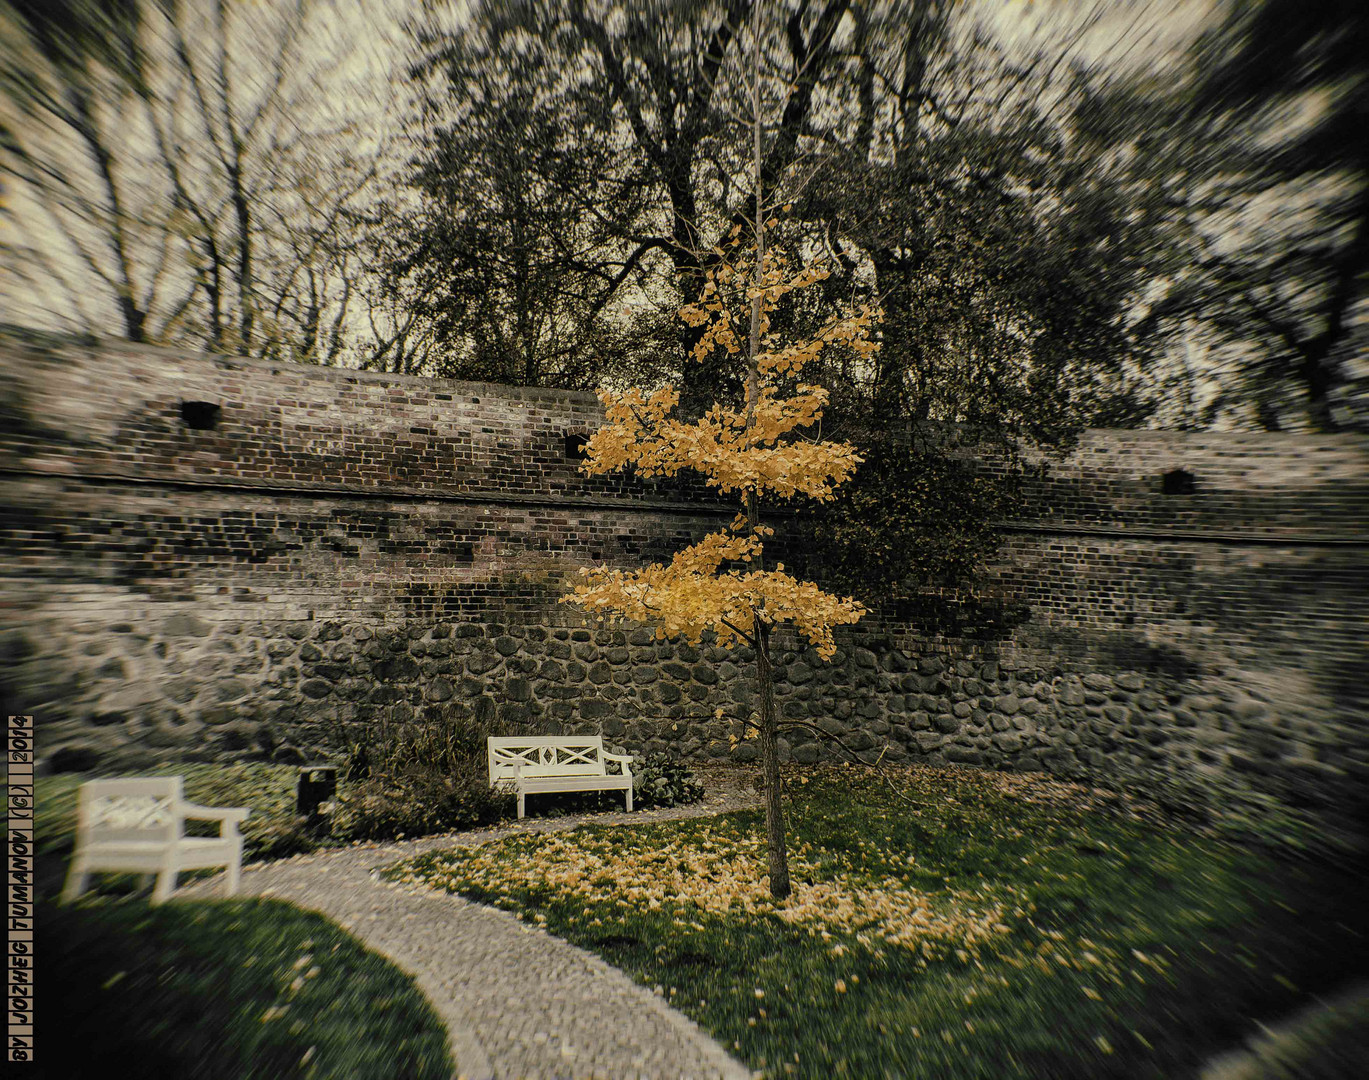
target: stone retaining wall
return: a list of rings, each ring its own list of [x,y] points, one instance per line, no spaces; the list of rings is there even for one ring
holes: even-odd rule
[[[656,642],[648,631],[597,627],[558,599],[576,566],[660,559],[733,514],[697,486],[579,476],[575,438],[596,426],[600,408],[590,395],[476,385],[10,336],[0,342],[0,545],[0,692],[8,710],[36,714],[40,749],[60,767],[164,755],[221,759],[267,754],[285,762],[341,749],[375,723],[458,714],[600,732],[632,749],[672,749],[690,758],[746,760],[755,750],[728,718],[751,705],[749,654]],[[787,637],[778,637],[781,714],[839,736],[856,756],[967,763],[1208,786],[1249,786],[1325,806],[1355,798],[1369,765],[1364,682],[1369,638],[1369,441],[1360,435],[1331,438],[1093,431],[1032,490],[1029,514],[1013,523],[989,588],[1028,616],[955,637],[875,616],[838,635],[839,657],[828,665]],[[847,752],[803,728],[787,733],[783,754],[805,761]]]

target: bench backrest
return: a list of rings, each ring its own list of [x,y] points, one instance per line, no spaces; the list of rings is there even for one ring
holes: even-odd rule
[[[606,776],[601,736],[564,736],[500,737],[491,736],[487,738],[490,782],[512,779],[516,776],[515,767],[521,764],[521,775],[533,777],[574,776]]]
[[[172,843],[183,837],[184,818],[181,813],[182,795],[182,776],[168,777],[126,778],[86,781],[78,790],[78,842],[154,841]]]

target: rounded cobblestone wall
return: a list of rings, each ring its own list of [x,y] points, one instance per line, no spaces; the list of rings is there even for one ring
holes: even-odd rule
[[[379,721],[404,724],[470,718],[536,733],[595,733],[634,752],[668,752],[693,761],[754,761],[758,745],[740,737],[755,700],[752,651],[658,641],[652,631],[466,623],[211,622],[187,610],[145,623],[53,625],[47,634],[11,630],[0,639],[17,690],[41,696],[58,679],[63,693],[38,703],[49,762],[60,769],[168,759],[305,761],[327,756],[337,761]],[[830,663],[781,634],[775,652],[782,759],[953,763],[1143,781],[1158,776],[1220,788],[1243,777],[1296,802],[1326,807],[1350,796],[1369,776],[1362,749],[1329,707],[1284,678],[1179,676],[1155,671],[1081,672],[994,656],[942,655],[876,633],[847,632]]]

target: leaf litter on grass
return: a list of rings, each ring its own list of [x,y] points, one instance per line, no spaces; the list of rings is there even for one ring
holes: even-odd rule
[[[1265,856],[1235,848],[1159,815],[1142,800],[1036,776],[920,767],[906,773],[908,805],[852,770],[829,769],[787,783],[792,895],[781,903],[769,897],[761,815],[755,811],[633,828],[589,826],[554,835],[527,835],[409,861],[386,875],[413,885],[449,890],[520,912],[547,914],[550,929],[595,950],[648,984],[674,980],[689,993],[681,1007],[753,1064],[803,1055],[795,1075],[827,1076],[843,1061],[858,1075],[879,1063],[929,1075],[970,1076],[994,1061],[1004,1077],[1162,1077],[1242,1015],[1268,984],[1300,962],[1300,946],[1255,957],[1242,939],[1290,931],[1267,923],[1284,874]],[[722,970],[745,975],[745,995],[721,990]],[[750,999],[753,987],[766,990],[765,1014]],[[1336,945],[1317,939],[1312,945],[1333,955]],[[631,947],[609,946],[630,931]],[[1293,919],[1305,929],[1332,923]]]
[[[513,898],[540,890],[590,907],[608,897],[640,910],[674,912],[678,916],[773,917],[816,936],[867,933],[894,945],[940,954],[950,947],[973,951],[1009,929],[1005,922],[1012,917],[1004,902],[985,891],[949,890],[937,896],[892,877],[876,879],[852,866],[819,861],[808,847],[797,848],[791,860],[792,895],[784,901],[773,900],[764,873],[765,844],[762,839],[721,829],[705,832],[700,843],[689,837],[639,839],[588,830],[522,839],[512,851],[510,843],[430,856],[398,878],[401,882],[460,892],[473,889],[483,894]]]
[[[998,941],[1029,913],[1026,893],[987,874],[966,885],[918,869],[916,854],[887,850],[893,834],[848,837],[847,850],[834,850],[798,840],[790,856],[792,895],[781,902],[771,898],[765,872],[766,845],[744,814],[724,816],[702,826],[683,823],[636,829],[582,827],[568,833],[533,835],[427,856],[407,864],[394,876],[400,883],[512,900],[532,894],[590,908],[610,898],[632,909],[673,914],[682,928],[705,915],[723,918],[768,916],[827,941],[841,935],[860,935],[863,941],[911,950],[926,959],[954,956],[968,959]],[[1075,807],[1091,793],[1078,785],[1005,774],[966,775],[959,770],[919,770],[917,778],[929,796],[924,814],[943,818],[950,808],[989,819],[984,801],[1025,796],[1044,807]],[[1015,842],[1025,834],[995,817],[970,826]],[[803,793],[816,799],[832,793],[817,782]],[[890,820],[887,810],[875,816],[881,827]],[[860,797],[879,794],[861,787]]]

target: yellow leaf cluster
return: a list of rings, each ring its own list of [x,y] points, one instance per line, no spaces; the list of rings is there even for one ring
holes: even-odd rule
[[[824,660],[835,652],[832,627],[857,622],[867,610],[852,598],[837,597],[785,573],[782,563],[774,571],[719,570],[725,561],[749,563],[759,559],[763,545],[758,538],[719,531],[676,553],[669,565],[652,564],[640,570],[581,569],[588,582],[576,586],[562,601],[578,603],[592,613],[621,615],[638,622],[655,623],[657,639],[682,638],[696,646],[706,631],[715,634],[719,647],[728,647],[752,631],[753,611],[769,624],[790,623],[810,641]]]
[[[820,265],[811,265],[790,276],[786,271],[786,261],[777,252],[767,252],[760,284],[750,280],[752,266],[744,258],[729,262],[724,258],[719,267],[708,271],[699,301],[680,309],[681,318],[692,327],[707,326],[693,350],[694,359],[701,360],[720,347],[730,355],[740,355],[749,310],[733,311],[733,305],[741,302],[744,309],[758,296],[762,299],[760,328],[763,344],[770,345],[770,314],[785,295],[828,278],[831,271]],[[761,351],[755,360],[762,375],[796,374],[830,345],[845,344],[863,357],[869,357],[881,347],[868,336],[883,313],[867,303],[852,313],[831,319],[808,341]]]
[[[830,320],[808,341],[761,351],[757,357],[757,365],[763,373],[794,374],[813,361],[830,345],[845,344],[863,358],[871,357],[880,347],[880,342],[871,340],[868,335],[880,316],[879,310],[863,304],[857,312],[847,317]]]
[[[786,435],[816,425],[829,398],[825,389],[801,383],[792,394],[782,395],[775,379],[796,375],[831,345],[844,345],[867,357],[880,347],[869,335],[880,312],[867,305],[854,314],[829,321],[811,340],[785,345],[770,343],[768,311],[787,293],[825,279],[829,271],[813,266],[788,276],[781,258],[768,256],[761,284],[745,288],[746,297],[763,297],[761,330],[767,345],[754,359],[757,380],[756,397],[746,409],[716,405],[693,424],[672,416],[679,394],[671,387],[646,395],[634,388],[623,393],[601,392],[609,422],[589,440],[583,470],[591,475],[620,469],[631,464],[644,476],[673,475],[686,468],[701,472],[706,482],[724,492],[756,492],[786,498],[802,494],[826,502],[861,460],[848,443],[783,441]],[[746,284],[746,264],[725,262],[710,272],[699,303],[682,308],[681,315],[691,326],[708,324],[694,352],[699,359],[720,347],[730,354],[741,353],[741,317],[733,314],[723,284]]]
[[[621,394],[605,391],[600,394],[609,420],[587,442],[582,470],[591,476],[633,465],[642,476],[673,475],[687,468],[702,473],[706,483],[723,491],[754,491],[788,499],[800,493],[825,502],[832,498],[834,489],[850,477],[861,460],[849,443],[780,442],[785,434],[817,423],[829,396],[823,388],[804,385],[796,394],[779,398],[773,386],[762,386],[748,426],[746,410],[716,405],[695,423],[686,423],[668,415],[678,401],[678,393],[670,387],[647,396],[634,389]]]

